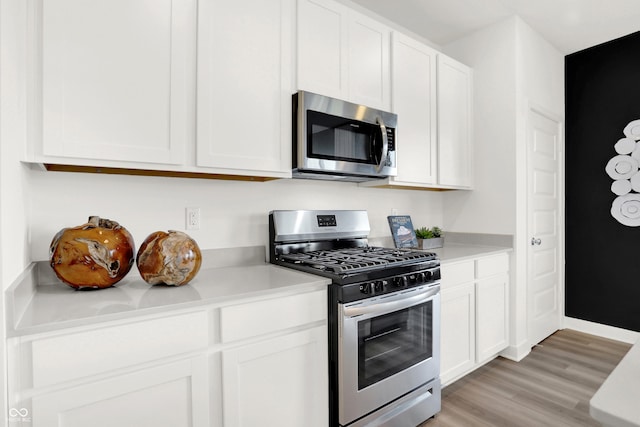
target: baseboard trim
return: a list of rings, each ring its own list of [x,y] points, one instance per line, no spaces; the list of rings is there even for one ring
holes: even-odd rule
[[[570,329],[614,340],[621,341],[626,343],[633,344],[640,340],[640,333],[624,329],[592,322],[565,316],[563,320],[563,328]]]
[[[527,340],[517,345],[508,347],[498,354],[507,359],[518,362],[520,361],[530,353],[531,349]]]

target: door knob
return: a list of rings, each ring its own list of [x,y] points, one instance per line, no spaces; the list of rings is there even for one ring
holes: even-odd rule
[[[541,239],[539,238],[532,237],[531,241],[531,245],[541,245]]]

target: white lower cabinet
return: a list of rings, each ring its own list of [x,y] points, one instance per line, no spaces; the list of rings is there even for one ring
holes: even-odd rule
[[[223,427],[282,426],[326,427],[328,423],[328,382],[327,294],[325,290],[224,307],[220,311],[220,334],[222,343],[221,366]]]
[[[327,361],[327,330],[326,325],[222,351],[222,370],[224,427],[276,426],[281,427],[326,427],[328,423],[328,387],[326,371]]]
[[[509,254],[504,253],[460,262],[444,263],[441,267],[442,272],[441,327],[441,380],[443,385],[449,384],[495,357],[508,346],[509,282]]]
[[[201,357],[179,361],[69,388],[35,397],[32,403],[31,419],[33,427],[50,427],[54,426],[67,427],[169,427],[182,426],[209,427],[209,399],[206,357]]]
[[[293,294],[284,294],[246,301],[198,307],[186,312],[140,317],[7,339],[9,426],[24,426],[27,421],[35,427],[172,427],[297,426],[326,427],[328,423],[328,385],[327,290],[318,288]]]
[[[502,274],[487,279],[479,280],[476,284],[476,298],[477,334],[476,338],[477,354],[477,362],[482,363],[508,346],[508,274]]]
[[[443,383],[471,370],[475,364],[475,288],[473,283],[467,283],[442,292],[441,305],[441,379]]]

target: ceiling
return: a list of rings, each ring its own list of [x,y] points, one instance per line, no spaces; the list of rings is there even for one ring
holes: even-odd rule
[[[566,55],[640,30],[640,0],[351,0],[354,2],[384,17],[441,46],[489,25],[493,24],[513,15],[518,15],[560,51]]]

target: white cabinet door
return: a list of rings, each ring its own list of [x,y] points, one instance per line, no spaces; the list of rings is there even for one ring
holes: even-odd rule
[[[74,164],[87,164],[86,159],[167,164],[182,164],[185,159],[185,150],[193,117],[189,110],[193,96],[190,91],[193,84],[192,69],[195,40],[190,30],[195,26],[195,0],[121,0],[99,1],[71,0],[43,0],[37,13],[41,13],[41,91],[35,90],[35,98],[41,102],[34,116],[32,140],[36,156],[67,158],[64,162]]]
[[[347,100],[349,96],[348,91],[348,45],[346,41],[348,30],[348,9],[344,6],[331,0],[298,0],[297,57],[298,65],[297,70],[298,88],[304,90],[336,98]]]
[[[267,2],[256,0],[229,1],[215,0],[202,0],[198,4],[197,136],[197,166],[216,168],[211,172],[281,177],[291,177],[291,109],[293,53],[293,0],[279,0]]]
[[[173,427],[178,426],[209,427],[209,390],[206,357],[176,362],[70,388],[33,397],[31,417],[34,427],[87,427]]]
[[[477,348],[477,362],[481,363],[493,356],[508,346],[508,303],[509,299],[508,282],[508,274],[500,274],[495,276],[477,281],[476,286],[477,334],[476,340]]]
[[[328,394],[327,329],[325,325],[223,351],[222,358],[223,410],[225,427],[243,427],[266,426],[291,427],[326,427],[328,423]]]
[[[438,55],[438,63],[438,181],[440,185],[452,188],[471,188],[473,179],[471,134],[472,126],[472,69],[444,55]]]
[[[425,45],[400,33],[394,32],[392,47],[392,109],[399,116],[397,157],[398,161],[398,174],[394,182],[419,186],[436,183],[437,154],[436,149],[436,62],[437,52]]]
[[[367,106],[386,110],[390,110],[390,29],[384,25],[352,10],[332,0],[298,0],[298,88],[304,90],[349,101]]]
[[[349,48],[348,66],[349,70],[349,97],[352,102],[387,111],[391,109],[390,102],[390,38],[391,30],[382,24],[363,15],[351,11],[351,18],[349,22],[349,34],[348,38]]]
[[[444,385],[471,370],[475,364],[475,334],[476,330],[475,293],[474,283],[472,282],[442,290],[441,307],[441,380]]]

